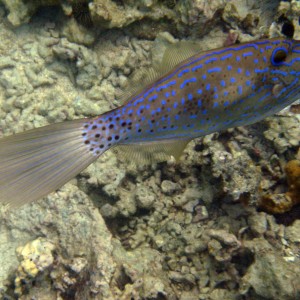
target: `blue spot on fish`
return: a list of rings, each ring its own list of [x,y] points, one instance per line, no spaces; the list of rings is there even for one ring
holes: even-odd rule
[[[188,94],[188,100],[191,100],[189,101],[193,100],[193,95],[192,94]]]
[[[230,83],[235,83],[236,81],[237,80],[233,77],[230,78]]]
[[[243,91],[243,87],[242,86],[238,86],[238,90],[237,88],[238,92],[238,94],[241,95]]]
[[[226,82],[223,80],[221,80],[220,83],[222,87],[226,87]]]
[[[289,74],[287,72],[279,70],[271,70],[271,74],[278,74],[283,76],[287,76]]]
[[[197,92],[200,96],[202,94],[202,90],[200,89],[198,89]]]
[[[198,65],[196,66],[191,69],[193,72],[197,70],[202,68],[203,66],[203,64]]]
[[[140,103],[141,103],[145,100],[142,98],[138,98],[140,99],[135,100],[133,105],[136,106]]]
[[[229,101],[225,101],[224,103],[224,107],[227,107],[229,105]]]
[[[207,83],[206,88],[207,91],[210,90],[210,86],[212,85],[208,84]]]
[[[180,89],[182,89],[188,84],[194,82],[195,82],[198,80],[194,77],[184,80],[184,82],[180,85]]]
[[[242,56],[245,57],[252,56],[253,54],[253,52],[245,52],[247,53],[243,53]]]
[[[269,68],[264,68],[266,69],[256,69],[254,70],[256,74],[257,73],[265,73],[269,71]]]
[[[158,98],[158,95],[156,94],[154,95],[150,97],[149,97],[148,101],[152,102],[153,101]]]
[[[223,61],[227,59],[232,57],[232,53],[228,53],[230,54],[227,54],[221,57],[220,60]]]
[[[258,102],[262,102],[263,101],[271,95],[272,94],[270,91],[268,92],[258,100]]]
[[[219,103],[218,102],[214,102],[213,108],[214,108],[218,107]]]
[[[154,91],[154,88],[153,88],[149,89],[149,90],[145,92],[144,97],[146,97]],[[128,105],[130,104],[129,102]]]
[[[207,60],[203,63],[208,64],[210,63],[218,60],[216,57],[214,57],[212,58],[211,58]]]
[[[231,71],[232,70],[232,66],[230,65],[228,65],[227,68],[228,71]]]
[[[210,75],[210,73],[219,72],[222,70],[220,67],[217,67],[209,69],[207,71]]]
[[[184,69],[186,70],[182,70],[182,71],[178,73],[178,76],[179,78],[182,77],[182,76],[190,71],[189,69]]]

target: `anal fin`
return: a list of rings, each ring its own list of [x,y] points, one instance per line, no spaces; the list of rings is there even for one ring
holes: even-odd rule
[[[186,146],[190,141],[190,139],[186,140],[169,140],[140,143],[121,145],[115,146],[114,151],[119,154],[128,161],[133,162],[137,164],[149,164],[154,162],[158,162],[167,160],[173,157],[178,161],[184,150]]]

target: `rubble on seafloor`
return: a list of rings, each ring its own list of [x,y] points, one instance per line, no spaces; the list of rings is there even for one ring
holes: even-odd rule
[[[4,299],[208,299],[296,299],[300,298],[299,274],[300,270],[299,233],[300,228],[299,203],[289,213],[272,215],[258,209],[263,195],[285,195],[295,200],[299,193],[299,113],[286,111],[251,126],[232,129],[195,140],[189,144],[179,162],[169,161],[150,166],[127,165],[111,152],[106,153],[74,179],[59,190],[40,200],[9,213],[1,207],[0,230],[0,296]],[[295,37],[300,32],[297,20],[300,14],[300,1],[242,1],[238,0],[192,1],[149,0],[139,1],[50,1],[0,0],[0,135],[7,135],[51,123],[100,114],[117,106],[120,102],[116,99],[117,89],[126,90],[129,77],[138,66],[149,66],[150,60],[159,63],[164,49],[178,38],[199,39],[201,49],[215,48],[238,41],[243,42],[266,36],[279,34],[282,20],[289,20],[295,25]]]
[[[287,163],[285,170],[287,178],[288,189],[286,193],[279,194],[273,193],[275,194],[267,194],[262,196],[259,204],[261,208],[270,213],[275,214],[279,214],[287,212],[291,210],[293,206],[300,204],[300,160],[292,160]]]

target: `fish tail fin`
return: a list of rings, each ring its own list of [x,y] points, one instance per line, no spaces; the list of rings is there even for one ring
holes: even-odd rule
[[[8,203],[11,207],[19,206],[38,199],[57,189],[74,177],[94,161],[95,161],[100,154],[96,155],[90,151],[84,142],[83,135],[84,125],[91,120],[88,119],[77,120],[54,124],[20,133],[0,139],[0,203]]]

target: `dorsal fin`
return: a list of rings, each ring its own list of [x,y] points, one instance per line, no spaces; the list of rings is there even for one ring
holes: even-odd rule
[[[167,47],[165,51],[162,59],[160,63],[157,63],[151,67],[145,67],[141,68],[133,73],[130,77],[125,91],[118,90],[116,93],[118,99],[120,99],[122,104],[134,96],[138,94],[148,85],[154,82],[172,69],[178,64],[183,61],[201,51],[200,45],[193,42],[187,41],[181,41],[171,45]]]
[[[129,77],[126,89],[125,91],[119,89],[116,93],[117,98],[120,99],[122,104],[135,95],[139,94],[147,85],[153,82],[159,78],[162,74],[152,67],[143,67],[136,71]]]
[[[202,50],[199,44],[196,43],[191,41],[179,41],[181,42],[174,43],[167,47],[164,53],[161,63],[154,66],[154,68],[158,70],[159,73],[167,73],[177,65],[187,59],[193,56],[198,53]]]
[[[119,145],[114,148],[114,152],[122,159],[124,159],[129,162],[133,162],[136,164],[141,164],[143,165],[167,160],[173,157],[178,161],[183,151],[190,140],[174,140],[149,142],[137,144]]]

